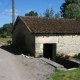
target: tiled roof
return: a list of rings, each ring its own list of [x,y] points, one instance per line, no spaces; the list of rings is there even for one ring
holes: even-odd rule
[[[19,16],[19,20],[20,18],[32,33],[51,33],[51,34],[55,33],[68,34],[73,34],[80,33],[80,22],[77,21],[73,19],[61,19],[47,18],[34,17],[28,16],[23,16],[25,17]]]

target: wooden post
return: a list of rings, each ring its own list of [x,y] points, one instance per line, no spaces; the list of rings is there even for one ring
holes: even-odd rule
[[[14,26],[15,18],[15,13],[14,4],[14,0],[12,0],[12,23]]]
[[[54,43],[52,47],[53,48],[52,53],[52,61],[56,61],[56,46],[57,48],[56,43]]]

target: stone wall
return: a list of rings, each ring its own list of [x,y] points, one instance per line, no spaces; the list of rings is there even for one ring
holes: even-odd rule
[[[34,56],[36,55],[34,54],[35,52],[35,38],[33,34],[32,36],[32,33],[26,28],[25,24],[22,24],[24,23],[20,20],[19,20],[15,27],[15,28],[12,34],[13,45],[20,49],[27,52],[26,53],[26,54],[30,54]]]
[[[56,47],[57,53],[61,54],[62,53],[68,54],[72,56],[75,54],[76,54],[80,53],[80,36],[78,35],[65,35],[63,36],[36,36],[35,39],[35,45],[36,43],[35,48],[36,56],[41,55],[43,55],[43,44],[46,43],[56,43],[57,47],[57,49]]]

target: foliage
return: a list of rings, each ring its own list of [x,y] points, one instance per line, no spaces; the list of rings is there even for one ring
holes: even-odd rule
[[[45,12],[43,13],[44,15],[44,17],[51,18],[53,17],[54,12],[53,8],[49,8],[51,9],[47,8]]]
[[[65,58],[66,55],[62,53],[61,56],[61,57]]]
[[[61,8],[61,13],[62,17],[67,18],[73,19],[80,20],[79,18],[80,16],[80,0],[65,0],[65,2],[61,5],[60,10]]]
[[[80,17],[80,6],[79,6],[75,4],[70,4],[66,7],[65,16],[65,17],[74,19],[79,20],[78,17]]]
[[[7,35],[11,35],[12,27],[12,23],[8,23],[10,24],[4,24],[3,27],[0,28],[0,34],[3,34],[2,37]]]
[[[53,8],[47,8],[45,12],[42,14],[44,15],[40,14],[40,17],[44,17],[51,18],[61,18],[61,14],[62,13],[58,12],[54,15],[54,11]],[[29,11],[31,12],[25,14],[25,16],[38,16],[38,13],[33,11]]]
[[[66,54],[65,59],[66,59],[70,60],[72,57],[73,56],[67,55]]]
[[[79,80],[80,78],[80,66],[79,68],[72,70],[65,71],[57,70],[56,68],[55,73],[51,74],[51,78],[54,80]]]
[[[8,40],[7,43],[10,44],[11,44],[11,40]]]
[[[80,52],[78,55],[79,59],[80,57]]]
[[[33,11],[29,11],[31,12],[25,14],[25,16],[38,16],[38,13]]]
[[[72,57],[80,61],[80,53],[76,54]]]
[[[28,64],[25,64],[25,66],[28,66]]]
[[[62,13],[58,12],[54,15],[54,18],[61,18],[61,14]]]
[[[2,38],[6,38],[8,37],[4,34],[1,34],[0,37]]]
[[[12,41],[12,39],[10,38],[0,38],[0,44],[5,43],[7,44],[7,41],[10,41],[8,40]]]

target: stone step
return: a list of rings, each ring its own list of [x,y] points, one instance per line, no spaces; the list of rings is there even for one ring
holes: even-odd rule
[[[46,58],[39,58],[42,60],[56,68],[63,68],[65,67],[57,63]]]

